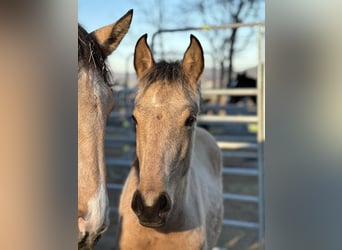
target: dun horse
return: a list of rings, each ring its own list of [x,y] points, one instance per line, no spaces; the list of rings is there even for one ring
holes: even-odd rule
[[[104,139],[105,127],[107,118],[113,107],[114,102],[113,95],[110,85],[110,73],[106,65],[106,59],[116,48],[127,32],[131,22],[133,11],[131,10],[115,23],[99,29],[89,34],[79,25],[78,28],[78,226],[79,230],[78,247],[84,249],[91,249],[101,235],[107,228],[109,223],[108,212],[108,200],[106,188],[106,172],[104,158]]]
[[[199,112],[200,88],[198,81],[204,67],[203,51],[198,40],[191,34],[190,44],[185,53],[182,62],[163,62],[155,63],[150,50],[146,42],[147,35],[143,35],[138,41],[135,49],[134,64],[138,79],[138,89],[133,112],[133,118],[136,124],[136,158],[125,184],[121,195],[119,208],[120,224],[118,239],[119,248],[123,250],[130,249],[188,249],[210,249],[215,245],[220,233],[223,213],[222,184],[222,172],[221,152],[212,136],[204,130],[196,127],[196,120]]]

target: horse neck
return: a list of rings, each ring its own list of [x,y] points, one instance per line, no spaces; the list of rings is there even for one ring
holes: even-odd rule
[[[187,230],[198,227],[202,221],[198,218],[200,218],[201,210],[200,206],[195,205],[198,198],[193,189],[195,187],[191,187],[193,180],[191,179],[196,177],[192,175],[195,173],[192,169],[192,166],[190,166],[189,170],[186,176],[185,175],[184,181],[177,186],[177,190],[178,194],[174,202],[174,206],[172,212],[169,217],[168,221],[164,229],[161,230],[164,232],[173,232],[178,231]]]

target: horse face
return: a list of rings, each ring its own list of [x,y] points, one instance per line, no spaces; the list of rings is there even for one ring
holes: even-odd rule
[[[132,203],[132,207],[138,216],[141,224],[145,226],[155,227],[164,225],[176,199],[177,192],[185,185],[186,177],[190,164],[194,128],[198,110],[197,107],[187,100],[182,92],[170,85],[154,83],[140,96],[133,113],[136,124],[136,143],[137,157],[139,161],[139,186],[133,197]]]
[[[202,71],[204,66],[202,49],[197,39],[191,36],[191,43],[184,55],[182,64],[178,63],[163,63],[155,64],[150,50],[147,44],[145,35],[137,42],[135,53],[134,64],[139,80],[139,89],[136,100],[133,116],[136,122],[136,149],[139,166],[139,181],[137,189],[132,198],[131,207],[139,219],[141,225],[149,227],[162,227],[166,223],[169,216],[179,204],[185,202],[180,200],[180,193],[185,190],[187,183],[187,174],[190,166],[194,129],[198,112],[199,100],[197,81]]]
[[[106,173],[104,159],[104,137],[106,121],[108,116],[114,105],[114,99],[111,89],[107,86],[97,72],[80,72],[78,87],[78,225],[80,234],[79,242],[87,238],[88,244],[92,244],[95,238],[105,230],[109,224],[108,211],[108,201],[105,183]],[[91,86],[96,83],[97,86]]]
[[[78,217],[79,239],[79,248],[89,249],[94,245],[101,235],[107,228],[109,224],[109,219],[108,215],[109,211],[106,187],[106,173],[104,157],[104,138],[106,121],[114,105],[114,101],[113,94],[108,82],[109,78],[105,62],[106,58],[114,51],[128,30],[133,13],[130,11],[114,24],[106,26],[88,34],[83,28],[79,27],[79,37],[78,41],[79,51],[78,76]]]

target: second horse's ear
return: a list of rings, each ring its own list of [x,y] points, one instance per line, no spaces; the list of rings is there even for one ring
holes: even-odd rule
[[[203,51],[200,43],[197,38],[193,35],[191,33],[190,38],[190,44],[185,53],[183,58],[182,65],[183,69],[186,74],[190,79],[192,82],[197,83],[197,82],[203,71],[204,67],[204,62]]]
[[[90,35],[94,37],[100,46],[102,50],[105,57],[109,56],[118,46],[128,31],[131,23],[133,14],[133,9],[129,10],[126,14],[113,24],[105,26],[94,31],[90,34]]]
[[[150,49],[147,43],[147,34],[145,34],[141,37],[140,37],[137,43],[135,48],[134,59],[134,67],[138,77],[139,78],[143,77],[145,75],[147,71],[153,67],[154,63],[153,57]]]

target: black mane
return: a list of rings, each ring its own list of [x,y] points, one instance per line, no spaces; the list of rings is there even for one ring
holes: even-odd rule
[[[196,102],[196,96],[199,95],[201,99],[201,95],[200,86],[201,85],[197,84],[197,88],[193,89],[189,83],[189,79],[183,70],[181,61],[168,62],[166,61],[159,61],[161,62],[154,63],[153,67],[140,79],[138,93],[137,98],[152,84],[156,83],[170,85],[174,86],[177,88],[181,88],[184,92],[185,96],[190,100],[194,110],[198,109]]]
[[[91,35],[78,23],[78,66],[79,70],[84,67],[87,71],[92,70],[96,70],[100,72],[104,80],[107,85],[111,86],[111,76],[110,71],[106,63],[106,57],[103,53],[100,46],[97,42],[95,38]]]
[[[155,63],[153,67],[144,77],[146,81],[150,83],[154,82],[159,81],[173,82],[186,81],[186,77],[182,69],[182,67],[179,61],[172,62],[160,61],[162,62]]]

